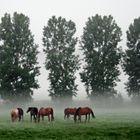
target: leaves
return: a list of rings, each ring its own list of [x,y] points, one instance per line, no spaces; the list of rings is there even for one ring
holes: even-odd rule
[[[66,97],[68,96],[72,98],[73,95],[76,95],[77,85],[75,85],[75,81],[76,77],[74,76],[75,72],[79,69],[79,62],[78,58],[79,57],[74,54],[75,50],[75,46],[77,43],[77,39],[74,35],[76,31],[75,25],[74,22],[70,21],[66,21],[66,19],[61,17],[56,18],[54,15],[48,22],[47,26],[43,28],[43,39],[44,51],[46,54],[46,60],[45,65],[47,70],[49,70],[49,79],[51,84],[50,85],[50,96],[56,96],[57,98],[62,97]]]
[[[20,99],[18,100],[22,99],[22,101],[25,95],[25,100],[27,100],[31,98],[32,90],[33,88],[37,88],[39,87],[36,80],[35,81],[35,77],[39,75],[39,67],[37,66],[38,62],[37,63],[37,58],[38,50],[37,52],[38,45],[34,44],[34,39],[32,34],[29,28],[29,18],[22,14],[19,14],[15,12],[12,18],[11,18],[9,14],[5,14],[3,18],[1,19],[0,30],[0,39],[1,43],[0,48],[0,82],[1,88],[0,86],[1,91],[4,91],[4,94],[2,94],[2,98],[7,98],[11,100]]]
[[[124,60],[123,66],[124,70],[128,76],[129,76],[128,81],[126,85],[127,90],[129,95],[133,97],[140,95],[140,18],[136,19],[135,18],[133,24],[130,25],[128,30],[127,33],[127,50],[125,52],[124,57],[123,61]]]
[[[102,17],[98,15],[95,15],[95,17],[88,18],[88,22],[87,20],[86,25],[84,28],[84,30],[81,41],[81,47],[83,51],[84,57],[85,62],[86,64],[83,71],[80,75],[81,75],[82,82],[84,82],[86,87],[88,88],[88,96],[92,95],[93,96],[97,96],[109,94],[114,89],[112,88],[116,85],[115,81],[119,80],[118,79],[119,72],[118,67],[119,62],[121,58],[121,52],[119,48],[117,47],[119,42],[121,41],[120,36],[121,38],[121,31],[120,29],[114,21],[112,16],[106,16]],[[90,90],[90,95],[89,92],[89,88]],[[112,95],[114,94],[113,92]]]

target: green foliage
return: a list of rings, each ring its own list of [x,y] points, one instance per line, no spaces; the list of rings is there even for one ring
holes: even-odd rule
[[[128,30],[127,33],[127,50],[125,51],[124,58],[124,70],[129,77],[128,79],[127,86],[127,90],[130,97],[132,95],[135,99],[135,97],[140,96],[140,18],[136,19],[135,18],[133,24],[130,25]]]
[[[95,16],[90,18],[89,17],[84,28],[84,31],[81,40],[81,48],[83,51],[84,55],[85,65],[83,68],[84,70],[80,74],[83,83],[85,84],[87,93],[89,97],[106,96],[112,96],[117,92],[114,90],[114,86],[116,86],[116,81],[119,81],[118,77],[120,73],[119,70],[118,65],[120,61],[121,57],[121,49],[117,47],[119,42],[121,41],[120,36],[121,38],[121,30],[115,22],[112,16],[104,16],[102,17],[98,15]]]
[[[47,70],[49,70],[49,76],[50,84],[50,88],[49,92],[52,99],[55,98],[60,99],[64,97],[68,97],[72,98],[73,95],[76,96],[77,85],[75,84],[75,80],[76,78],[75,73],[79,68],[79,64],[78,56],[74,54],[75,52],[75,46],[77,42],[77,38],[74,35],[76,31],[75,23],[70,20],[71,21],[66,21],[66,19],[61,17],[57,18],[54,15],[51,19],[50,18],[46,27],[44,27],[43,34],[44,51],[46,55],[46,60],[45,65]]]
[[[26,101],[31,99],[31,95],[33,94],[33,88],[37,89],[39,87],[37,83],[37,81],[35,77],[39,75],[39,67],[36,65],[38,64],[37,59],[38,50],[37,52],[38,45],[34,44],[34,39],[32,34],[29,28],[29,18],[22,14],[19,14],[15,12],[12,18],[11,18],[9,14],[5,14],[3,18],[2,16],[0,27],[0,94],[3,99],[16,100],[24,100]]]

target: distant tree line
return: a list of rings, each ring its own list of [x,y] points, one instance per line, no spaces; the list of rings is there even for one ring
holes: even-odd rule
[[[97,14],[95,16],[89,17],[83,30],[83,34],[79,39],[75,36],[76,30],[76,26],[74,22],[70,20],[68,22],[65,18],[52,16],[48,21],[47,25],[43,29],[43,35],[42,40],[44,48],[43,50],[46,56],[45,63],[45,67],[48,73],[48,80],[50,81],[49,94],[54,101],[66,98],[72,101],[72,97],[77,95],[77,84],[75,83],[76,77],[76,73],[80,68],[82,62],[82,70],[79,74],[81,79],[85,86],[85,90],[90,100],[102,97],[106,98],[115,97],[118,92],[114,89],[117,82],[121,80],[117,77],[120,75],[120,67],[121,65],[125,73],[129,76],[128,81],[126,84],[126,88],[129,96],[133,99],[140,99],[140,18],[134,19],[134,22],[129,27],[126,33],[127,35],[127,48],[124,52],[120,45],[122,33],[121,29],[111,15],[107,16],[101,16]],[[0,94],[2,99],[14,101],[28,101],[32,100],[33,90],[39,88],[38,79],[36,78],[40,75],[39,64],[37,59],[38,49],[38,45],[34,41],[34,36],[29,28],[30,22],[28,17],[23,14],[19,14],[15,12],[12,17],[7,13],[1,18],[0,27]],[[83,53],[83,58],[82,61],[76,53],[76,46],[79,42],[79,46]]]

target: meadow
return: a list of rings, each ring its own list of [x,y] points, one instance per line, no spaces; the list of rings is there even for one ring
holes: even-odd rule
[[[63,111],[63,107],[58,109],[57,107],[54,107],[55,113],[54,111],[55,121],[51,123],[47,122],[47,118],[46,117],[44,122],[37,123],[31,122],[30,121],[30,117],[25,111],[24,120],[23,122],[16,122],[12,123],[10,119],[9,107],[5,108],[4,109],[1,105],[0,112],[0,140],[139,140],[140,138],[140,111],[139,107],[119,107],[121,108],[113,107],[114,108],[108,107],[94,107],[94,112],[96,116],[96,118],[95,119],[91,119],[89,123],[85,123],[84,120],[84,116],[82,119],[82,123],[74,123],[73,119],[71,116],[70,120],[64,120]],[[26,107],[23,109],[26,111]]]

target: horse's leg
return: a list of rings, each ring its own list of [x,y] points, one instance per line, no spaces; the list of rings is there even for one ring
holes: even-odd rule
[[[32,113],[30,116],[30,120],[32,123]]]
[[[68,113],[67,118],[69,121],[70,114],[69,115]]]
[[[75,115],[74,115],[74,120],[75,124],[77,120],[77,116]]]
[[[36,122],[36,118],[34,114],[33,116],[34,118],[34,122]]]
[[[38,114],[38,122],[40,122],[40,114]]]
[[[78,119],[81,124],[81,115],[78,115]]]
[[[36,122],[36,117],[34,113],[34,122]]]
[[[65,112],[64,119],[67,119],[67,114]]]
[[[44,121],[44,116],[42,114],[41,118],[42,116],[42,121]]]
[[[23,119],[23,114],[22,117],[22,122],[24,118]]]
[[[18,121],[22,120],[21,119],[21,115],[18,116],[19,120]]]
[[[90,120],[90,112],[88,115],[88,123]]]
[[[35,123],[37,120],[37,115],[34,115],[35,119]]]
[[[87,113],[85,116],[85,124],[87,120]]]
[[[50,120],[50,115],[48,115],[48,120],[49,122],[53,120]]]

